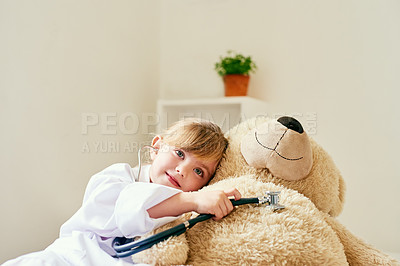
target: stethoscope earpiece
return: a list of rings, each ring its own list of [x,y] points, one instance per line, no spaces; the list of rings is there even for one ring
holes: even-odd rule
[[[146,146],[142,146],[138,151],[138,178],[140,177],[141,169],[141,164],[142,150],[145,148],[149,148],[155,151],[158,151],[159,149],[149,145],[144,145]]]

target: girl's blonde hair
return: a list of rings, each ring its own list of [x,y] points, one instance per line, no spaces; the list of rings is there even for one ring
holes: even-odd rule
[[[167,129],[161,136],[164,142],[169,145],[179,148],[192,153],[199,158],[219,161],[223,156],[228,144],[228,140],[224,136],[223,132],[219,126],[209,121],[192,118],[187,118],[177,122]]]

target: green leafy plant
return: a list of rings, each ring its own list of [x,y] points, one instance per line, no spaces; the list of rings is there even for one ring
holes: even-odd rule
[[[253,62],[250,56],[246,57],[241,54],[237,53],[233,51],[229,50],[227,53],[228,55],[224,57],[221,56],[219,62],[215,63],[215,69],[220,76],[223,76],[231,74],[236,74],[249,75],[251,71],[253,74],[257,68],[256,64]]]

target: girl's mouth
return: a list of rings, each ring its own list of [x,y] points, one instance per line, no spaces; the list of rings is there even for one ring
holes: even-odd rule
[[[176,187],[180,187],[179,188],[181,187],[177,180],[172,176],[170,175],[166,172],[166,176],[167,176],[169,182]]]

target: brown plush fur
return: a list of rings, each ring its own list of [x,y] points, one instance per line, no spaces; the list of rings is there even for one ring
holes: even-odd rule
[[[297,181],[288,181],[272,176],[267,169],[256,169],[248,165],[240,152],[240,144],[242,137],[246,135],[248,131],[257,126],[270,120],[264,117],[258,117],[246,121],[233,128],[226,134],[229,144],[225,157],[221,163],[217,172],[211,183],[217,182],[231,176],[239,176],[247,174],[254,174],[261,182],[271,182],[276,184],[280,184],[285,187],[293,189],[303,194],[312,200],[315,205],[322,211],[328,213],[333,216],[337,216],[342,210],[344,203],[345,185],[342,177],[339,171],[334,164],[330,156],[314,141],[310,138],[313,154],[313,159],[314,163],[310,173],[307,178]]]
[[[149,264],[154,265],[176,265],[185,263],[188,257],[189,247],[185,234],[170,238],[158,244],[151,248],[138,253],[132,256],[133,261],[137,263],[140,262]],[[158,233],[173,227],[177,225],[190,218],[190,215],[183,215],[185,216],[175,221],[161,227],[148,234],[143,236],[142,239]]]
[[[226,189],[233,186],[238,188],[242,193],[244,197],[251,197],[255,195],[262,195],[267,191],[281,191],[280,197],[281,203],[287,207],[281,211],[275,212],[264,206],[252,205],[238,206],[234,212],[218,222],[210,220],[196,226],[187,232],[187,236],[190,251],[187,263],[193,265],[309,265],[346,265],[346,258],[342,244],[336,234],[325,222],[322,214],[309,199],[297,192],[274,184],[257,181],[253,174],[224,180],[206,188],[207,190]]]
[[[343,208],[345,187],[341,174],[328,154],[314,141],[310,139],[313,156],[313,165],[310,173],[304,180],[288,181],[275,177],[266,169],[256,169],[248,165],[240,152],[240,141],[247,132],[261,123],[268,122],[269,118],[255,118],[243,122],[230,130],[226,135],[229,141],[229,146],[213,180],[204,190],[225,189],[235,187],[241,191],[243,197],[261,196],[265,191],[281,191],[280,199],[285,209],[275,213],[264,206],[250,205],[238,206],[230,215],[219,221],[209,220],[195,226],[183,235],[170,239],[134,256],[133,261],[159,265],[183,264],[196,265],[353,265],[400,265],[398,262],[354,236],[333,217],[339,215]],[[159,228],[158,231],[166,229],[189,218],[189,213],[172,224]]]

